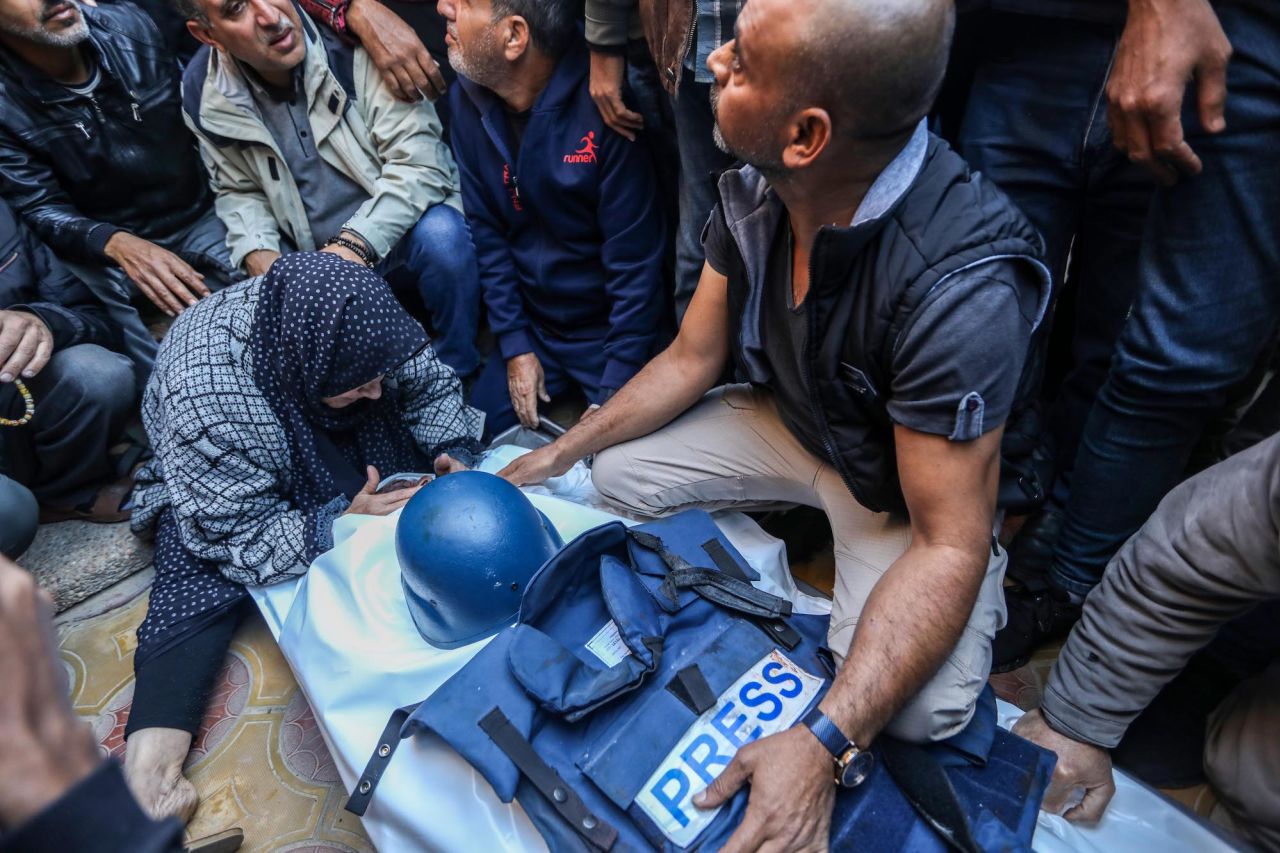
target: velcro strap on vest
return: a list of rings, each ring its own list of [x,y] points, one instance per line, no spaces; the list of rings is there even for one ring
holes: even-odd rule
[[[725,575],[721,572],[696,568],[670,570],[664,583],[674,589],[693,588],[704,598],[718,605],[746,615],[764,618],[777,618],[791,614],[792,606],[790,601],[755,588],[750,584]]]
[[[700,715],[716,704],[718,697],[709,685],[697,664],[691,665],[679,670],[667,685],[667,690],[678,699],[696,715]]]
[[[374,792],[401,739],[400,733],[405,721],[421,703],[416,703],[397,709],[391,714],[372,755],[345,806],[346,810],[361,817],[365,814]]]
[[[545,798],[565,821],[586,841],[601,850],[610,850],[618,838],[617,830],[605,821],[592,813],[581,798],[563,779],[560,775],[537,754],[532,745],[512,724],[500,708],[495,707],[478,722],[480,727]]]
[[[778,644],[789,650],[796,648],[801,641],[800,634],[782,619],[792,613],[792,602],[757,589],[749,583],[743,570],[718,540],[709,540],[701,546],[720,570],[716,572],[695,567],[679,555],[669,550],[659,536],[630,528],[627,533],[640,545],[658,554],[669,570],[662,587],[669,600],[676,601],[676,590],[691,586],[704,598],[718,605],[753,618],[755,623]]]
[[[753,580],[743,568],[718,539],[713,538],[704,543],[701,547],[708,555],[714,564],[720,571],[729,576],[745,582]]]
[[[885,736],[876,742],[886,769],[904,795],[923,819],[949,847],[962,853],[978,853],[982,849],[973,837],[968,819],[944,770],[937,760],[924,749],[916,745]]]

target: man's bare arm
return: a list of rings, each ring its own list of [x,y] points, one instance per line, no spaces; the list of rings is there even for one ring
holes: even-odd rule
[[[686,410],[714,386],[724,368],[728,351],[727,279],[705,264],[699,283],[676,340],[616,393],[605,405],[552,444],[520,457],[498,473],[518,485],[540,481],[563,473],[578,460],[608,447],[649,433],[661,427]]]
[[[1003,429],[995,429],[973,442],[957,442],[895,426],[899,475],[911,520],[912,542],[875,586],[865,606],[844,665],[823,703],[823,709],[859,746],[866,746],[939,668],[956,645],[972,611],[988,565],[999,473],[999,450]]]
[[[958,443],[895,426],[899,474],[911,517],[913,542],[876,584],[863,610],[848,656],[820,708],[860,747],[865,749],[894,715],[938,669],[955,646],[970,616],[987,568],[999,465],[1000,429],[974,441]],[[730,798],[745,782],[751,785],[747,812],[739,828],[722,849],[727,853],[766,849],[826,849],[834,799],[831,755],[805,728],[795,727],[744,746],[718,778],[693,801],[701,808],[715,808]]]

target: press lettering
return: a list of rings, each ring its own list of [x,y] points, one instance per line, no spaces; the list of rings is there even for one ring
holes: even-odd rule
[[[701,734],[696,737],[682,753],[681,758],[702,780],[705,784],[710,785],[717,774],[711,772],[709,768],[713,766],[727,766],[732,759],[732,754],[724,755],[718,752],[716,740],[709,735]],[[705,755],[699,758],[696,753],[705,746]]]
[[[710,721],[711,726],[722,734],[735,749],[739,748],[759,738],[762,731],[758,725],[745,740],[739,737],[738,732],[747,720],[746,716],[739,714],[732,723],[725,722],[728,715],[736,711],[736,705],[730,700],[722,707]]]
[[[791,684],[790,690],[784,688],[779,690],[780,695],[785,698],[793,698],[799,695],[804,688],[803,683],[797,675],[787,671],[783,665],[775,661],[771,661],[762,668],[761,675],[765,681],[774,685]]]
[[[690,784],[687,775],[678,768],[671,768],[650,789],[651,796],[664,807],[673,819],[682,827],[688,826],[689,819],[684,813],[680,806],[690,789]],[[673,797],[667,793],[668,787],[673,781],[676,786],[676,792]]]
[[[768,722],[778,717],[784,708],[780,699],[772,693],[763,692],[763,686],[758,682],[753,681],[744,685],[739,694],[739,698],[746,707],[755,708],[761,705],[769,705],[768,710],[758,711],[756,715],[758,720]]]

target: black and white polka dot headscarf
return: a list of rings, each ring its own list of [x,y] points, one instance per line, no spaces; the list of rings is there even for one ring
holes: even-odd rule
[[[400,306],[385,281],[373,271],[329,253],[298,252],[279,259],[263,279],[261,299],[256,308],[251,339],[254,379],[288,434],[294,468],[290,491],[294,503],[303,511],[325,504],[340,494],[351,498],[366,482],[365,465],[374,464],[384,475],[399,471],[428,470],[429,460],[419,451],[390,393],[375,401],[364,399],[338,410],[328,406],[321,399],[345,393],[394,370],[425,347],[429,338],[421,326]]]

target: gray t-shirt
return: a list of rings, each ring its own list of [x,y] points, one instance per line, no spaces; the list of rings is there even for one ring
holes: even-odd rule
[[[354,181],[324,160],[317,151],[304,92],[301,83],[301,64],[295,70],[292,90],[280,90],[268,86],[250,69],[244,66],[253,96],[264,123],[275,141],[298,188],[317,249],[338,233],[341,228],[370,196]]]
[[[1008,259],[996,259],[945,277],[917,308],[894,346],[887,409],[894,422],[910,429],[960,440],[973,439],[1005,423],[1012,406],[1038,312],[1039,286],[1029,265]],[[763,321],[765,353],[775,378],[789,388],[787,393],[775,393],[783,420],[802,443],[822,456],[811,412],[789,411],[807,397],[803,359],[805,322],[782,322],[766,316]],[[764,311],[780,311],[791,297],[785,281],[774,281],[789,269],[776,244],[787,235],[785,212],[772,244],[750,247],[762,257],[752,267],[766,271]],[[707,262],[723,275],[735,246],[718,208],[710,217],[703,242]],[[775,339],[790,330],[797,338],[784,344]],[[790,363],[773,363],[784,358]]]

